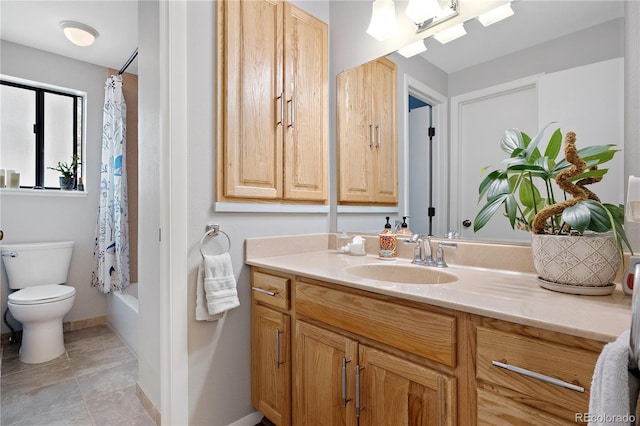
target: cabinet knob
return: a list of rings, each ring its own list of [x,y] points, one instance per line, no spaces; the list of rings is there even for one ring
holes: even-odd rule
[[[472,222],[468,219],[464,219],[466,220],[463,220],[462,225],[466,228],[470,227]]]

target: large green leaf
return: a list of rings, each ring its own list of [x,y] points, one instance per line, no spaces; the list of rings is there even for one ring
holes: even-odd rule
[[[548,124],[541,130],[538,133],[531,141],[526,148],[527,155],[526,153],[526,158],[530,161],[533,157],[533,162],[535,159],[540,157],[540,152],[536,149],[542,139],[546,130],[553,122]]]
[[[512,128],[506,130],[503,137],[502,137],[500,146],[503,151],[511,155],[515,149],[520,148],[525,148],[525,147],[521,132],[518,129]]]
[[[481,183],[479,187],[479,201],[486,195],[488,200],[499,194],[506,193],[510,192],[510,188],[508,179],[506,173],[501,171],[496,170],[488,175]]]
[[[582,203],[579,203],[575,205],[567,208],[562,212],[562,221],[566,223],[576,230],[582,234],[588,228],[591,221],[591,213],[589,207]]]
[[[501,206],[512,194],[502,194],[489,200],[481,209],[474,220],[474,232],[476,232],[486,225],[486,224]]]
[[[560,152],[562,145],[562,134],[560,130],[561,129],[557,129],[552,135],[547,146],[544,153],[544,157],[551,158],[549,159],[555,160]]]
[[[585,200],[580,203],[583,204],[589,209],[590,213],[590,221],[588,229],[592,231],[601,233],[605,232],[612,231],[614,227],[608,211],[602,204],[596,201],[592,200]]]
[[[530,208],[534,208],[538,202],[541,198],[540,192],[531,179],[525,177],[520,185],[518,195],[521,203],[526,207]]]
[[[616,145],[608,145],[601,145],[591,146],[578,150],[578,155],[587,163],[588,167],[605,163],[611,160],[617,151],[610,148]],[[558,162],[552,171],[554,175],[561,171],[570,167],[572,165],[565,159]]]

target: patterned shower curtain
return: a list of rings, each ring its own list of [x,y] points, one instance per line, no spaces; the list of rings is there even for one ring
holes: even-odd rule
[[[120,75],[115,75],[107,79],[105,86],[105,102],[103,112],[102,156],[100,176],[100,192],[94,251],[95,269],[92,276],[92,285],[104,293],[123,289],[130,284],[129,265],[128,205],[127,200],[126,151],[126,106],[122,90],[122,79]]]

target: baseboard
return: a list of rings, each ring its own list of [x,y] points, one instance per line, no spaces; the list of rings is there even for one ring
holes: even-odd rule
[[[256,411],[236,421],[229,425],[227,426],[254,426],[261,422],[262,418],[263,418],[263,414],[257,411]]]
[[[152,402],[147,396],[139,385],[140,384],[136,384],[136,395],[142,405],[148,413],[157,426],[161,424],[161,416],[158,410]]]
[[[78,330],[90,327],[107,324],[108,316],[101,316],[92,318],[67,322],[63,323],[63,332]],[[12,334],[11,332],[7,332],[0,335],[0,344],[5,345],[9,344],[9,338]],[[21,330],[17,330],[16,332],[21,334]]]

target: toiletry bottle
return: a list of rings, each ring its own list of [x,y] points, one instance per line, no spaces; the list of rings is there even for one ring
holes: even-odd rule
[[[401,225],[399,230],[397,231],[397,235],[406,235],[410,236],[413,234],[409,228],[408,229],[408,225],[406,222],[407,217],[405,215],[403,218],[403,221]]]
[[[397,255],[396,247],[397,241],[396,235],[392,229],[392,227],[389,221],[391,217],[386,217],[387,223],[386,223],[383,231],[379,235],[379,241],[380,245],[379,256],[382,259],[395,259]]]

